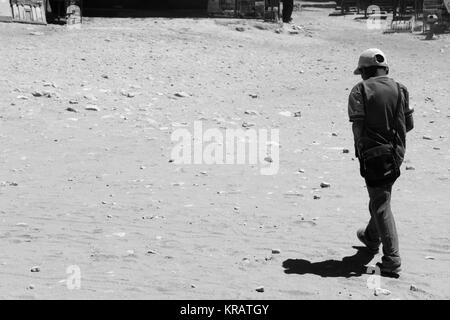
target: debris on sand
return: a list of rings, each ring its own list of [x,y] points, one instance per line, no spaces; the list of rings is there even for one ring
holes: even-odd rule
[[[314,200],[318,200],[322,198],[318,195],[314,195],[313,198]]]
[[[40,270],[41,270],[39,266],[34,266],[32,267],[31,267],[30,271],[35,273],[36,272],[40,272]]]
[[[281,252],[281,250],[279,249],[272,249],[272,254],[280,254]]]
[[[430,136],[424,135],[423,138],[425,140],[433,140]]]
[[[77,110],[71,107],[69,107],[65,109],[67,110],[65,111],[74,112],[75,112],[76,114]]]
[[[341,151],[345,154],[347,154],[351,151],[349,149],[345,149],[345,148]]]
[[[235,30],[240,32],[244,32],[245,30],[245,28],[243,27],[236,27]]]
[[[260,286],[256,288],[255,291],[262,293],[265,291],[263,286]]]
[[[406,165],[405,170],[415,170],[415,167],[413,166],[407,166]]]

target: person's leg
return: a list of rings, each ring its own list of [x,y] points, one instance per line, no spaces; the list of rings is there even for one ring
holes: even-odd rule
[[[390,204],[391,198],[392,184],[379,187],[367,187],[370,198],[370,209],[372,218],[371,221],[373,226],[374,224],[383,245],[383,259],[382,257],[383,267],[395,269],[401,265],[401,261],[399,251],[399,245],[397,232],[394,218],[392,213]],[[376,234],[372,231],[372,235]]]
[[[291,0],[284,0],[283,3],[283,9],[282,14],[284,23],[285,22],[289,22],[292,20],[291,15],[292,17],[293,8],[294,4],[292,3],[295,1]]]

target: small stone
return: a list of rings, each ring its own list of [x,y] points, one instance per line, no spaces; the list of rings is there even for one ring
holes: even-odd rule
[[[303,169],[299,169],[298,171],[299,173],[303,173],[306,171]]]
[[[256,99],[257,97],[258,99],[258,95],[256,94],[249,94],[249,96]]]
[[[347,154],[351,151],[348,149],[344,149],[341,151],[345,154]]]
[[[113,216],[111,215],[107,215],[107,218],[113,218]]]
[[[39,91],[36,91],[32,92],[32,95],[35,97],[42,97],[43,95],[43,93]]]
[[[85,110],[92,111],[99,111],[99,108],[95,105],[89,105],[85,107]]]
[[[76,114],[77,110],[71,107],[69,107],[65,109],[67,110],[65,111],[74,112],[75,112]]]
[[[265,161],[271,163],[273,162],[273,159],[269,156],[268,156],[264,158]]]
[[[333,132],[332,135],[332,136],[337,137],[338,135],[338,134]]]
[[[88,100],[95,101],[99,100],[93,95],[89,94],[88,95],[84,95],[84,98]]]
[[[313,199],[317,200],[322,198],[318,195],[314,195],[313,198]]]
[[[377,288],[374,290],[374,294],[375,296],[386,295],[390,295],[391,293],[392,292],[386,289],[381,288]]]
[[[23,95],[19,95],[18,97],[17,95],[17,99],[24,100],[28,100],[28,97]]]
[[[435,258],[431,256],[426,256],[425,259],[428,260],[435,260]]]
[[[178,92],[174,94],[177,98],[178,97],[184,98],[189,97],[189,94],[185,92]]]
[[[418,292],[419,290],[415,285],[411,285],[410,287],[410,291]]]
[[[250,115],[258,115],[258,112],[254,110],[247,110],[243,113],[245,114]]]
[[[28,290],[32,290],[36,288],[35,287],[33,284],[30,284],[27,288]]]
[[[255,124],[253,123],[247,122],[243,122],[242,125],[242,127],[247,128],[255,126]]]
[[[272,254],[279,254],[282,252],[278,249],[272,249]]]
[[[21,222],[23,223],[17,223],[16,226],[24,227],[28,227],[28,225],[29,224],[25,223]]]
[[[429,136],[425,136],[427,135],[423,136],[423,139],[426,140],[431,140],[433,139]]]
[[[298,112],[294,112],[293,116],[296,117],[301,117],[302,115],[301,111],[296,111]]]
[[[415,167],[411,166],[407,166],[406,165],[405,170],[415,170]]]
[[[153,250],[149,250],[148,249],[147,254],[157,254],[157,252]]]
[[[69,100],[69,104],[78,104],[78,101],[74,100]]]
[[[261,293],[264,292],[264,287],[262,286],[260,286],[255,289],[256,291]]]
[[[323,182],[320,184],[321,188],[329,188],[331,185],[332,184],[325,182]]]
[[[38,266],[34,266],[29,270],[32,272],[40,272],[40,267]]]
[[[195,288],[197,287],[193,284],[189,285],[192,287],[190,288]]]
[[[243,27],[236,27],[235,30],[241,32],[245,31],[245,28]]]

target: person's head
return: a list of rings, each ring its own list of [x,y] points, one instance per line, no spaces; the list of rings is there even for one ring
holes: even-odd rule
[[[354,72],[355,75],[361,75],[362,79],[365,80],[369,79],[369,78],[383,75],[387,75],[389,72],[389,67],[385,55],[380,49],[372,48],[364,51],[359,57],[358,66]]]

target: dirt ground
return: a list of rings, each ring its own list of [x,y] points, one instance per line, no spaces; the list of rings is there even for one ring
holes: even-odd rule
[[[450,163],[449,144],[450,36],[442,36],[433,41],[423,41],[422,34],[384,34],[348,17],[328,17],[329,9],[294,12],[297,34],[290,34],[288,24],[280,34],[275,32],[277,27],[263,22],[227,19],[120,19],[88,18],[80,30],[69,30],[62,26],[0,24],[0,299],[427,299],[450,298]],[[376,296],[368,284],[369,274],[361,273],[355,262],[374,264],[382,257],[369,258],[357,254],[356,230],[368,221],[368,196],[354,156],[352,135],[347,113],[348,92],[360,79],[352,74],[360,52],[369,47],[380,47],[390,59],[392,77],[409,87],[411,103],[415,110],[415,129],[408,135],[406,159],[400,180],[394,186],[392,205],[399,232],[403,269],[400,279],[381,278],[381,286],[392,294]],[[210,128],[240,128],[243,122],[255,123],[255,128],[280,128],[280,169],[277,175],[262,176],[257,165],[178,165],[171,162],[171,132],[185,124],[189,129],[197,119]],[[81,288],[68,286],[70,266],[77,266],[81,272]],[[301,112],[301,117],[283,117],[284,111]],[[330,188],[319,187],[323,180],[331,184]],[[175,97],[176,92],[187,92],[187,97]],[[245,110],[256,110],[257,114],[245,114]],[[265,292],[255,291],[262,285]]]

